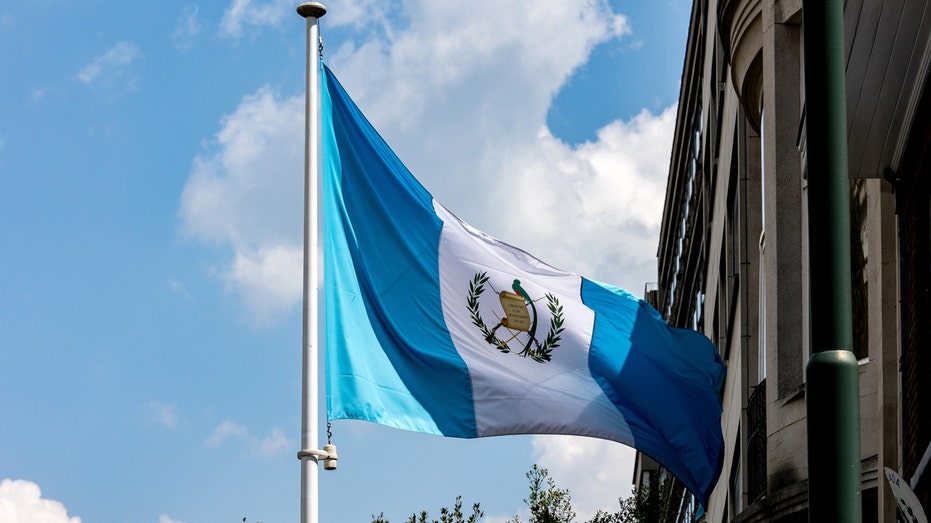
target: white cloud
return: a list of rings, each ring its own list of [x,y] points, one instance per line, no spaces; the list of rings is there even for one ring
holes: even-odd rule
[[[0,520],[4,523],[81,523],[81,518],[68,516],[66,508],[61,502],[42,498],[39,486],[31,481],[23,480],[3,479],[0,483]]]
[[[130,74],[129,66],[143,54],[132,42],[125,41],[119,43],[94,60],[77,74],[77,79],[86,85],[93,86],[112,83],[121,80],[130,89],[134,88],[135,78]]]
[[[168,279],[168,285],[169,289],[178,294],[189,300],[194,299],[191,293],[184,284],[174,279]]]
[[[238,251],[230,269],[222,275],[225,281],[241,295],[249,306],[251,321],[256,324],[262,324],[287,311],[302,298],[303,248],[296,245],[278,245]]]
[[[190,49],[193,45],[196,38],[200,33],[201,29],[201,24],[199,20],[199,7],[196,5],[186,5],[183,8],[176,27],[174,31],[171,35],[171,39],[177,50],[184,52]]]
[[[372,23],[379,25],[387,34],[391,34],[389,18],[387,14],[398,7],[389,1],[381,0],[345,0],[334,5],[327,13],[323,23],[325,27],[351,26],[357,29],[361,29]]]
[[[599,509],[608,512],[618,511],[618,499],[629,497],[632,491],[632,474],[635,450],[615,442],[589,438],[566,436],[535,436],[532,440],[535,462],[541,467],[547,469],[559,489],[569,489],[572,500],[572,505],[579,521],[590,519]]]
[[[496,160],[502,167],[496,193],[506,196],[510,212],[529,219],[501,222],[500,234],[556,266],[623,287],[636,294],[641,294],[645,282],[655,278],[656,244],[664,199],[669,154],[676,110],[672,106],[656,117],[645,110],[628,122],[615,121],[597,132],[597,140],[573,148],[553,138],[544,128],[535,142],[522,147],[516,146]]]
[[[255,29],[268,26],[273,27],[279,26],[286,17],[294,15],[296,4],[290,0],[271,0],[264,2],[252,0],[233,0],[232,5],[226,10],[220,24],[219,32],[220,36],[236,39],[243,37],[248,25]]]
[[[531,252],[554,266],[615,284],[639,294],[646,280],[655,280],[655,248],[675,113],[674,109],[657,116],[645,112],[628,122],[616,121],[598,132],[598,140],[574,148],[553,137],[544,123],[554,97],[598,44],[630,34],[627,19],[599,1],[572,3],[558,2],[504,3],[489,0],[473,5],[475,16],[463,17],[454,8],[433,2],[415,2],[406,13],[410,23],[393,38],[377,33],[366,41],[345,43],[327,60],[345,87],[409,168],[444,205],[475,227]]]
[[[248,438],[248,430],[244,426],[232,421],[226,420],[219,425],[214,431],[205,441],[205,445],[209,447],[215,447],[219,446],[232,437],[239,438]]]
[[[170,515],[165,514],[161,514],[159,517],[159,523],[184,523],[182,520],[174,519],[169,516]]]
[[[573,147],[553,137],[545,125],[547,112],[557,92],[597,44],[629,34],[626,17],[612,12],[603,1],[510,3],[482,0],[464,17],[458,5],[441,2],[410,2],[399,16],[406,25],[383,31],[384,18],[366,15],[367,0],[359,0],[354,14],[335,21],[370,29],[356,40],[348,40],[327,59],[343,84],[409,168],[440,201],[473,226],[533,253],[549,264],[642,293],[644,282],[655,280],[655,253],[675,111],[672,107],[657,116],[645,111],[628,122],[616,121],[599,130],[596,141]],[[298,305],[301,294],[302,227],[303,95],[283,98],[268,86],[244,98],[237,109],[224,119],[212,147],[196,158],[180,204],[184,231],[201,241],[233,247],[227,266],[215,270],[245,303],[251,320],[260,323],[275,319]],[[229,27],[241,27],[246,19],[276,23],[278,2],[255,5],[249,0],[237,0],[227,13]],[[520,212],[506,214],[500,209],[516,207]]]
[[[41,88],[34,88],[31,92],[28,100],[30,104],[34,105],[42,102],[50,90],[48,87],[43,87]]]
[[[244,98],[235,112],[225,118],[211,150],[195,158],[192,172],[181,197],[181,215],[186,234],[205,242],[232,245],[234,254],[229,266],[216,271],[232,291],[240,295],[247,306],[249,320],[260,324],[289,310],[299,302],[302,294],[303,158],[303,98],[281,99],[271,88],[264,88]]]
[[[247,427],[227,419],[219,425],[205,441],[205,447],[218,447],[230,440],[237,441],[246,447],[247,452],[262,458],[271,458],[277,456],[291,447],[291,441],[287,438],[282,429],[276,427],[271,430],[268,435],[261,437],[253,435]]]
[[[175,406],[154,401],[152,401],[146,404],[147,418],[150,422],[161,425],[167,428],[174,428],[177,424],[177,415]]]
[[[291,445],[291,441],[285,436],[283,430],[279,428],[274,428],[268,436],[264,437],[258,445],[257,450],[260,456],[267,457],[273,457],[289,449]]]
[[[425,134],[454,133],[467,141],[458,143],[457,149],[468,149],[465,154],[507,136],[518,139],[528,138],[513,135],[513,130],[534,133],[543,121],[552,98],[573,71],[584,63],[595,44],[628,33],[626,18],[611,12],[603,1],[565,2],[545,1],[521,3],[481,0],[470,4],[469,16],[464,16],[458,4],[424,1],[410,2],[401,17],[409,19],[407,26],[384,35],[375,33],[362,43],[350,42],[337,49],[329,60],[354,98],[379,128],[388,126],[414,143]]]

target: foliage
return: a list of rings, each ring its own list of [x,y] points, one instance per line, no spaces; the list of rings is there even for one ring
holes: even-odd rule
[[[427,512],[423,511],[413,514],[408,518],[407,523],[477,523],[484,515],[479,503],[474,503],[472,507],[472,513],[467,519],[462,511],[462,505],[461,496],[457,496],[455,503],[452,509],[445,507],[440,508],[440,520],[430,520]],[[377,516],[373,516],[372,523],[389,523],[382,512]]]
[[[684,488],[673,479],[667,478],[661,480],[658,472],[651,472],[646,483],[642,483],[631,499],[632,503],[631,521],[645,523],[676,523],[680,506],[671,504],[672,500],[680,500]]]
[[[636,519],[635,497],[619,499],[620,509],[616,512],[610,513],[599,510],[595,515],[588,523],[637,523],[641,520]]]
[[[531,470],[527,472],[526,476],[530,482],[530,496],[523,500],[530,510],[531,516],[527,523],[571,523],[574,519],[576,514],[571,509],[571,497],[568,489],[564,490],[556,488],[555,482],[550,476],[546,468],[539,468],[535,463]],[[520,517],[516,516],[507,523],[521,523]]]
[[[598,511],[587,523],[673,523],[677,520],[679,508],[678,503],[669,503],[673,500],[681,500],[682,488],[674,479],[660,479],[658,473],[651,473],[648,480],[630,497],[619,499],[619,509],[615,512]],[[559,489],[547,470],[539,467],[535,464],[526,474],[529,484],[530,494],[524,501],[530,511],[530,517],[526,523],[573,523],[577,514],[572,510],[570,491],[566,489]],[[430,519],[426,511],[412,514],[406,523],[478,523],[484,516],[479,503],[475,503],[471,514],[467,519],[462,512],[461,496],[457,496],[453,509],[441,508],[439,521]],[[373,517],[372,523],[388,523],[383,514]],[[515,516],[506,523],[523,523],[519,516]]]

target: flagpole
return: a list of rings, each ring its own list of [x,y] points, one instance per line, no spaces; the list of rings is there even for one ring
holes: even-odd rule
[[[318,19],[326,13],[326,9],[321,3],[309,2],[297,6],[297,13],[306,19],[306,67],[305,112],[303,276],[302,432],[301,449],[298,454],[301,464],[301,523],[318,523],[318,458],[325,457],[327,453],[318,450],[318,351],[318,264],[317,260],[318,242],[317,226],[318,206],[317,190],[320,164],[320,110],[319,97],[320,89],[318,44],[319,38]]]

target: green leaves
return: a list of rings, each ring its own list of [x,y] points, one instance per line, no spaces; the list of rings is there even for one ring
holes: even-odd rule
[[[587,523],[671,523],[677,521],[693,521],[694,514],[687,512],[680,515],[678,501],[683,493],[681,485],[677,485],[674,479],[660,480],[658,472],[653,472],[648,480],[633,496],[619,500],[619,510],[615,512],[598,511]],[[531,513],[526,523],[574,523],[576,515],[572,508],[570,490],[558,488],[547,470],[535,464],[526,474],[530,489],[529,496],[523,500]],[[405,523],[478,523],[485,516],[478,503],[473,503],[471,514],[467,518],[462,511],[461,496],[457,496],[453,508],[440,508],[440,520],[430,519],[427,511],[412,514]],[[373,517],[372,523],[389,523],[383,513]],[[515,516],[506,523],[523,523],[519,516]]]
[[[427,511],[412,514],[405,523],[477,523],[484,515],[479,503],[474,503],[472,507],[472,513],[466,518],[462,511],[462,505],[461,496],[457,496],[453,508],[442,507],[440,510],[440,520],[430,520]],[[372,523],[389,523],[382,512],[377,517],[373,516]]]
[[[525,474],[530,483],[530,495],[524,501],[531,513],[528,523],[572,523],[576,515],[571,506],[571,497],[568,489],[563,490],[556,487],[555,482],[550,476],[547,469],[541,468],[534,464],[532,469]],[[521,523],[520,518],[516,516],[507,523]]]
[[[495,330],[502,324],[500,324],[490,331],[485,324],[479,310],[479,298],[485,289],[484,284],[488,282],[489,278],[486,272],[476,273],[469,285],[469,293],[467,303],[473,325],[479,328],[488,343],[494,345],[503,353],[508,353],[510,350],[505,342],[498,339],[495,335]]]
[[[544,343],[531,353],[531,357],[538,362],[550,361],[553,349],[559,346],[561,339],[561,334],[564,330],[564,316],[563,307],[560,305],[557,297],[551,293],[546,293],[547,306],[551,314],[550,327]]]

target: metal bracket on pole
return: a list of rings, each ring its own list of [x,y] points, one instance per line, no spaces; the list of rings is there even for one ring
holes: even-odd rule
[[[324,470],[335,470],[337,467],[338,456],[335,445],[329,443],[324,446],[323,450],[311,449],[306,449],[302,450],[297,453],[297,459],[302,460],[305,458],[309,458],[318,463],[321,458],[324,460]]]

